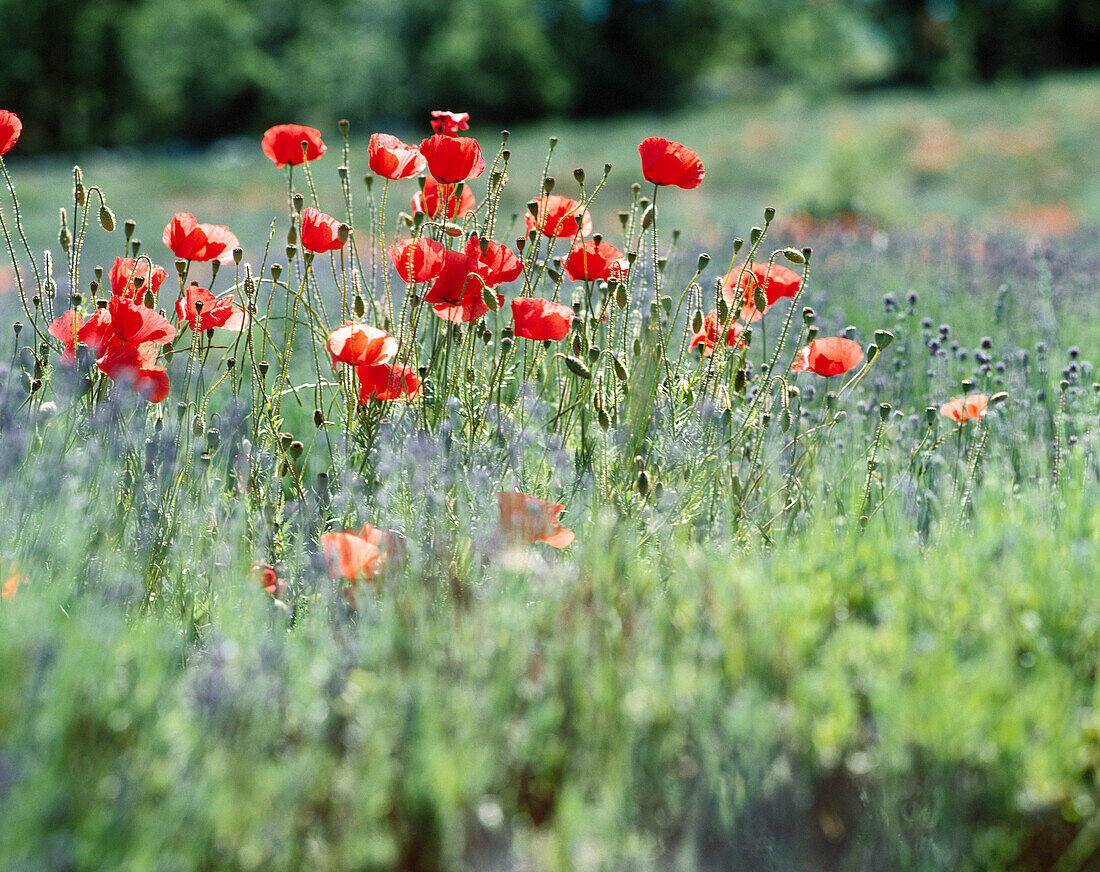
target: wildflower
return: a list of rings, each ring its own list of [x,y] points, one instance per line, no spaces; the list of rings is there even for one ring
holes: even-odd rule
[[[162,344],[172,341],[176,334],[176,330],[163,316],[144,306],[135,303],[125,296],[115,296],[109,301],[108,310],[111,330],[118,341],[135,346],[148,342]]]
[[[319,130],[295,124],[283,124],[271,127],[265,133],[262,140],[262,152],[280,167],[287,165],[298,165],[306,161],[312,161],[320,157],[327,151],[327,146],[323,143]],[[302,144],[307,143],[304,155]]]
[[[17,115],[9,110],[0,110],[0,156],[6,154],[16,143],[22,133],[22,123]]]
[[[456,304],[438,304],[433,306],[433,313],[444,320],[459,323],[464,323],[478,320],[490,311],[483,295],[479,294],[469,294]],[[496,293],[495,298],[498,310],[503,304],[504,296]]]
[[[363,366],[387,363],[397,353],[398,347],[396,339],[388,333],[376,327],[349,321],[332,331],[325,342],[332,359],[333,369],[340,362],[355,366]]]
[[[163,230],[163,242],[179,259],[202,262],[218,261],[224,265],[232,261],[232,250],[240,246],[237,238],[225,225],[199,224],[192,213],[177,213]]]
[[[256,576],[264,590],[276,599],[281,599],[287,591],[287,583],[279,578],[275,568],[265,563],[255,562],[251,568],[252,575]]]
[[[244,329],[246,318],[244,309],[234,303],[234,296],[230,294],[223,298],[217,298],[207,289],[192,283],[187,289],[185,295],[176,300],[176,314],[179,321],[188,323],[193,331],[200,332],[206,329],[219,328],[239,332]]]
[[[123,344],[108,347],[103,355],[97,362],[99,369],[110,379],[131,388],[153,403],[159,403],[169,395],[169,379],[165,368],[156,365],[157,350],[154,342],[148,341],[137,345]]]
[[[628,270],[628,263],[616,247],[601,239],[600,241],[592,240],[574,246],[565,262],[565,269],[571,281],[595,281],[612,279],[612,266],[617,265],[620,271]]]
[[[479,261],[465,252],[446,250],[443,255],[441,268],[424,296],[424,302],[431,304],[445,304],[451,306],[459,305],[465,297],[476,294],[480,298],[483,282],[479,274]]]
[[[574,315],[573,311],[570,307],[541,298],[519,297],[511,302],[515,336],[540,341],[559,341],[565,338],[570,331]]]
[[[469,113],[457,113],[444,110],[432,110],[431,115],[431,125],[434,133],[452,136],[456,136],[459,131],[469,130]]]
[[[477,270],[487,286],[493,287],[517,279],[523,272],[523,265],[519,258],[506,246],[493,240],[480,240],[476,235],[472,235],[466,244],[465,253],[477,261]]]
[[[143,259],[125,258],[117,258],[109,271],[109,281],[113,295],[124,295],[138,302],[142,301],[146,292],[151,292],[155,297],[161,285],[167,277],[165,270],[158,266],[150,266],[149,262]],[[138,289],[135,279],[141,279],[141,285]]]
[[[421,380],[416,370],[410,366],[394,363],[356,366],[356,375],[360,383],[359,402],[366,403],[372,399],[381,401],[414,399],[420,392]]]
[[[828,337],[814,340],[797,354],[791,368],[793,372],[813,372],[819,375],[828,377],[845,373],[859,364],[864,359],[864,353],[859,344],[844,337]]]
[[[525,543],[541,541],[560,549],[569,545],[574,539],[574,532],[559,525],[558,517],[564,509],[563,505],[546,502],[519,492],[498,492],[497,496],[500,515],[498,530],[506,538]]]
[[[328,574],[335,579],[343,579],[353,583],[343,590],[343,595],[351,607],[355,607],[354,597],[358,581],[372,583],[388,564],[400,557],[403,549],[403,540],[395,533],[379,530],[366,522],[361,529],[324,533],[320,537]]]
[[[441,243],[424,237],[419,237],[394,244],[389,250],[390,257],[399,275],[408,284],[427,282],[437,277],[443,266],[445,249]]]
[[[781,298],[794,298],[798,294],[803,280],[799,274],[780,264],[756,263],[748,269],[736,269],[726,276],[722,291],[725,298],[730,304],[742,306],[742,319],[748,322],[759,320],[764,314],[756,309],[754,299],[755,291],[758,287],[764,294],[767,302],[765,312]]]
[[[651,137],[644,140],[639,146],[643,175],[647,181],[661,186],[673,185],[686,189],[694,189],[700,185],[705,175],[705,169],[701,160],[696,152],[681,144],[657,137]]]
[[[485,162],[480,148],[476,140],[472,138],[436,134],[422,141],[419,150],[426,160],[429,172],[441,184],[450,184],[478,177],[484,172]]]
[[[313,207],[308,207],[302,210],[300,231],[302,246],[310,252],[319,253],[341,249],[343,244],[339,237],[339,231],[341,224],[337,219],[324,213]]]
[[[559,195],[547,195],[535,200],[536,215],[529,210],[525,212],[526,230],[536,229],[545,236],[555,238],[574,238],[579,235],[583,237],[591,234],[592,228],[591,217],[579,201]]]
[[[987,409],[988,399],[985,394],[978,393],[970,395],[963,399],[952,398],[940,407],[940,413],[957,422],[961,423],[971,419],[984,419]]]
[[[694,334],[688,348],[693,349],[703,344],[703,355],[709,357],[713,352],[718,340],[719,328],[719,317],[716,310],[712,310],[705,316],[702,331]],[[729,325],[726,334],[726,344],[731,348],[737,347],[742,344],[742,336],[744,328],[741,324],[734,322]]]
[[[422,212],[431,218],[443,217],[450,219],[462,216],[472,211],[476,205],[476,200],[469,186],[463,185],[461,194],[456,196],[456,185],[441,185],[430,175],[426,178],[423,192],[418,191],[411,199],[410,204],[413,212]]]
[[[424,170],[427,163],[416,147],[406,144],[396,137],[388,134],[375,133],[371,136],[368,147],[369,166],[374,173],[387,179],[398,180],[413,177]]]

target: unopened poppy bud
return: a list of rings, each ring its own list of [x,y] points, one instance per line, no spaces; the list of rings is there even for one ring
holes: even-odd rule
[[[611,421],[607,411],[603,408],[597,409],[597,420],[600,427],[605,431],[609,429]]]
[[[696,309],[693,314],[692,323],[692,331],[697,334],[701,333],[703,327],[704,319],[703,313],[701,309]]]
[[[583,186],[585,179],[585,173],[583,168],[575,168],[573,174],[575,179],[579,185]]]
[[[201,415],[196,415],[192,422],[192,432],[196,437],[203,435],[205,429],[205,422]]]
[[[647,470],[642,470],[639,474],[636,483],[636,489],[640,496],[644,499],[648,496],[651,488],[651,477]]]
[[[71,239],[67,226],[61,225],[59,232],[58,240],[63,252],[68,253]]]
[[[930,427],[937,421],[937,408],[930,406],[925,408],[925,417],[926,425]]]
[[[504,172],[497,170],[491,173],[490,178],[490,186],[495,188],[500,186],[504,179]]]
[[[880,349],[884,349],[893,341],[894,337],[891,332],[884,330],[877,330],[874,335],[875,343]]]
[[[109,207],[105,204],[101,204],[99,212],[99,221],[104,230],[108,232],[113,232],[115,228],[115,217]]]
[[[730,308],[729,304],[724,297],[718,300],[717,310],[720,323],[725,323],[728,321],[730,314]]]
[[[300,214],[302,210],[304,202],[303,196],[299,193],[295,193],[292,198],[293,207],[296,213]]]
[[[753,333],[753,329],[752,325],[746,325],[743,330],[741,336],[741,343],[746,346],[750,345]]]
[[[802,253],[792,248],[782,249],[782,253],[786,259],[795,264],[805,264],[805,259]]]
[[[612,367],[615,377],[620,381],[625,383],[628,379],[628,372],[625,366],[618,356],[613,353],[610,355],[612,363]]]
[[[547,267],[546,272],[549,278],[555,283],[559,282],[562,278],[562,274],[558,271],[551,267]]]
[[[763,235],[764,232],[763,228],[757,227],[753,227],[750,232],[750,245],[755,246],[759,241]]]
[[[554,177],[548,177],[544,177],[543,186],[542,186],[544,194],[550,194],[555,186],[555,181]]]
[[[365,312],[365,302],[361,293],[356,293],[353,302],[353,307],[356,317],[362,317]]]
[[[463,228],[458,224],[451,222],[446,222],[443,226],[443,231],[449,236],[456,238],[463,235]]]
[[[619,283],[616,287],[615,293],[616,305],[621,310],[625,309],[628,303],[628,293],[625,285]]]
[[[153,309],[155,306],[156,301],[154,296],[151,290],[147,290],[143,297],[143,302],[146,308]]]
[[[131,242],[131,253],[134,258],[136,258],[140,251],[142,243],[140,239],[135,238]]]
[[[774,207],[766,207],[763,214],[764,216],[764,220],[766,225],[770,223],[774,218],[776,211]]]
[[[363,179],[366,187],[368,191],[368,193],[372,193],[373,183],[373,175],[369,174],[365,174]]]
[[[89,284],[89,289],[93,299],[96,297],[99,287],[99,283],[95,281],[91,281]]]
[[[298,460],[303,452],[304,446],[302,442],[294,439],[289,446],[289,453],[294,460]]]
[[[273,282],[277,283],[281,276],[282,271],[282,267],[279,263],[275,263],[270,266],[270,273],[272,277]]]
[[[879,408],[880,418],[882,422],[886,422],[892,409],[891,404],[885,402],[880,404]]]
[[[591,373],[588,367],[579,358],[572,356],[566,356],[565,360],[567,368],[575,375],[586,380],[591,378]]]
[[[350,229],[349,225],[345,223],[340,223],[337,229],[337,237],[342,245],[347,242],[350,234]]]
[[[86,191],[82,179],[82,175],[79,167],[74,167],[74,201],[77,206],[83,206],[86,198]]]
[[[762,288],[758,285],[754,288],[753,295],[753,301],[755,309],[759,312],[764,312],[767,308],[767,300],[766,295]]]
[[[632,345],[632,353],[636,356],[640,355],[641,351],[641,344],[640,337],[636,336],[633,340]]]
[[[579,334],[574,333],[571,342],[572,351],[573,355],[579,357],[581,353],[581,339]]]
[[[654,206],[651,205],[646,207],[642,214],[641,225],[643,230],[648,229],[654,222],[656,215],[656,211]]]
[[[812,254],[812,247],[807,246],[802,249],[802,254],[805,262],[809,261]]]
[[[780,421],[780,425],[782,432],[786,433],[789,429],[791,421],[791,417],[789,408],[784,407],[781,412]]]
[[[601,349],[595,345],[591,345],[588,349],[588,358],[590,363],[594,364],[598,359],[601,353]]]
[[[489,310],[495,312],[499,310],[500,305],[496,295],[487,287],[482,287],[482,298],[485,305]]]

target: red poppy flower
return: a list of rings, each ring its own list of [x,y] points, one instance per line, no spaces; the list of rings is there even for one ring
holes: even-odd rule
[[[639,146],[643,175],[648,182],[663,186],[672,185],[686,189],[694,189],[700,185],[705,175],[703,163],[696,152],[681,144],[657,137],[651,137],[644,140]]]
[[[569,545],[574,539],[574,532],[558,525],[558,517],[564,509],[563,505],[546,502],[518,492],[498,492],[497,496],[500,513],[499,530],[505,537],[526,543],[540,541],[560,549]]]
[[[476,295],[480,298],[482,287],[482,280],[478,272],[479,264],[477,260],[464,252],[445,250],[442,257],[442,265],[437,275],[424,296],[424,302],[435,305],[440,304],[451,306],[459,305],[464,298],[471,295]]]
[[[573,310],[568,306],[540,298],[519,297],[512,300],[511,305],[513,316],[515,336],[540,341],[558,341],[564,339],[569,333],[574,316]]]
[[[280,167],[288,164],[297,166],[305,161],[312,161],[322,156],[327,150],[327,146],[323,143],[319,130],[295,124],[283,124],[271,127],[265,133],[262,140],[262,152]],[[307,148],[303,157],[303,142],[307,143]]]
[[[765,295],[767,306],[765,311],[782,298],[795,298],[801,289],[802,278],[799,274],[780,264],[756,263],[746,270],[736,269],[726,276],[723,287],[723,296],[732,305],[742,305],[742,319],[749,322],[759,320],[763,313],[756,310],[754,301],[755,289],[760,288]]]
[[[443,217],[450,219],[462,216],[474,210],[477,201],[468,185],[463,185],[461,195],[456,198],[454,185],[440,185],[430,174],[426,179],[423,192],[418,191],[411,199],[410,204],[413,212],[422,212],[431,218]]]
[[[565,269],[571,281],[592,281],[607,280],[612,277],[612,264],[618,264],[621,271],[628,269],[628,264],[623,255],[616,247],[603,240],[590,240],[582,244],[575,245],[566,260]]]
[[[375,578],[382,568],[382,554],[377,544],[367,540],[354,531],[324,533],[320,537],[328,572],[331,577],[352,580],[364,579],[369,582]]]
[[[426,160],[429,172],[439,182],[445,184],[453,183],[478,177],[484,172],[485,162],[480,148],[476,140],[472,138],[436,134],[422,141],[419,150]]]
[[[423,237],[401,241],[390,247],[390,257],[402,279],[408,284],[414,284],[430,281],[435,278],[443,267],[444,247],[437,241]]]
[[[22,133],[22,123],[17,115],[9,110],[0,110],[0,156],[6,154],[16,143]]]
[[[214,328],[220,328],[237,332],[243,330],[246,322],[244,310],[235,304],[233,294],[218,299],[210,291],[193,283],[187,289],[185,294],[176,301],[176,315],[180,322],[186,321],[192,330],[199,331]],[[197,303],[201,303],[201,314],[198,310]]]
[[[476,260],[478,264],[477,270],[488,286],[495,287],[503,283],[515,280],[523,273],[523,265],[519,258],[506,246],[493,240],[484,240],[485,248],[482,250],[482,242],[476,235],[472,235],[466,244],[465,253]]]
[[[171,341],[176,336],[176,330],[163,316],[144,306],[136,304],[126,296],[115,296],[109,301],[108,308],[111,329],[119,341],[135,346],[145,343],[163,344]]]
[[[316,253],[320,253],[340,249],[343,245],[339,238],[339,231],[341,224],[337,219],[324,213],[313,207],[308,207],[302,210],[300,218],[301,222],[300,233],[302,245],[306,250]]]
[[[98,367],[107,377],[136,391],[146,398],[149,402],[159,403],[169,395],[169,379],[165,368],[156,366],[157,349],[155,342],[149,341],[137,345],[123,344],[109,346],[97,362]]]
[[[13,568],[0,590],[0,598],[5,599],[9,599],[14,597],[20,584],[28,584],[27,578],[19,573],[18,568]]]
[[[421,380],[414,367],[393,363],[356,366],[356,375],[360,382],[360,402],[365,403],[372,399],[383,401],[394,400],[410,400],[418,396],[421,386]]]
[[[459,323],[473,322],[488,313],[489,309],[481,293],[468,295],[456,304],[439,304],[433,306],[433,313],[444,320]],[[495,297],[498,309],[503,305],[504,296],[496,293]]]
[[[819,375],[828,377],[845,373],[857,366],[864,359],[864,353],[859,344],[844,337],[828,337],[814,340],[799,352],[791,368],[793,372],[813,372]]]
[[[332,331],[325,342],[332,359],[333,369],[340,362],[355,366],[376,365],[386,363],[397,353],[398,345],[395,337],[380,329],[372,326],[349,321]]]
[[[693,349],[700,344],[704,345],[703,355],[710,357],[718,341],[719,329],[719,319],[717,310],[713,310],[705,316],[702,330],[698,333],[694,334],[688,348]],[[732,322],[727,329],[726,340],[728,347],[733,348],[741,344],[744,327],[740,323]]]
[[[219,225],[200,223],[199,227],[206,234],[207,240],[204,261],[209,262],[216,261],[223,265],[227,265],[233,262],[233,251],[241,246],[239,240],[225,225]]]
[[[531,214],[529,209],[525,212],[526,230],[538,229],[543,235],[554,238],[575,238],[578,234],[583,237],[591,234],[592,230],[591,218],[588,212],[582,209],[581,203],[576,200],[557,195],[547,195],[536,200],[537,216]]]
[[[388,134],[376,133],[371,136],[368,147],[369,166],[375,174],[391,180],[398,180],[412,177],[424,170],[427,163],[416,147],[406,144],[396,137]]]
[[[256,577],[265,591],[276,599],[282,598],[287,590],[287,583],[278,577],[275,568],[265,563],[255,562],[251,568],[252,574]]]
[[[983,419],[986,415],[988,399],[986,394],[971,394],[964,399],[952,397],[950,401],[940,407],[940,413],[957,422],[961,423],[971,419]]]
[[[109,281],[113,295],[125,295],[138,302],[142,302],[146,291],[151,291],[155,297],[161,285],[167,277],[165,270],[157,265],[150,268],[148,261],[130,258],[117,258],[109,272]],[[143,280],[139,290],[135,285],[135,278]]]
[[[437,134],[455,136],[460,131],[469,130],[469,112],[458,113],[442,110],[432,110],[431,115],[431,124],[433,131]]]
[[[79,311],[69,310],[56,318],[47,328],[48,333],[63,343],[65,347],[62,357],[62,363],[75,363],[75,346],[80,339],[79,334],[85,323],[83,316]]]

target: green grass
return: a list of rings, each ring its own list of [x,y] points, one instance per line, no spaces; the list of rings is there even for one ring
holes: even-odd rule
[[[533,361],[528,385],[544,402],[524,400],[516,370],[501,384],[502,410],[484,389],[504,351],[506,317],[487,316],[488,339],[458,343],[432,319],[415,334],[424,361],[436,347],[424,402],[347,415],[330,384],[323,432],[312,426],[309,407],[236,406],[227,383],[205,409],[198,391],[183,392],[186,350],[169,362],[174,394],[157,408],[99,378],[93,407],[57,356],[18,349],[0,375],[0,581],[23,580],[0,604],[0,870],[251,870],[765,870],[1082,872],[1100,867],[1100,611],[1094,591],[1100,544],[1094,497],[1100,484],[1097,293],[1100,192],[1087,158],[1100,124],[1100,78],[1083,78],[924,99],[904,92],[808,106],[792,102],[607,123],[549,125],[514,132],[511,195],[519,205],[539,182],[545,137],[556,134],[556,190],[573,193],[572,166],[616,165],[594,213],[612,240],[637,167],[635,142],[659,131],[698,147],[709,169],[703,188],[660,192],[661,253],[675,224],[684,230],[663,281],[675,299],[706,249],[718,274],[768,202],[782,210],[765,247],[812,242],[811,273],[779,365],[797,350],[802,305],[813,306],[822,337],[851,329],[865,348],[879,328],[894,335],[864,379],[846,391],[810,373],[790,377],[798,392],[753,394],[785,313],[782,305],[755,328],[745,392],[732,355],[718,369],[731,414],[695,359],[676,357],[685,323],[650,317],[649,242],[642,243],[624,333],[587,321],[585,338],[620,353],[630,373],[626,391],[602,356],[590,385],[555,358],[520,339],[513,362]],[[134,215],[153,259],[171,265],[158,231],[175,210],[233,225],[255,265],[272,216],[278,250],[286,234],[284,182],[250,140],[235,157],[91,157],[81,163],[122,219]],[[318,535],[366,523],[397,531],[405,545],[349,608],[327,570]],[[504,547],[494,492],[514,488],[565,504],[572,547]],[[36,246],[50,244],[52,215],[70,185],[56,161],[10,163]],[[1032,229],[1003,227],[1016,205],[1065,203],[1084,227],[1029,246]],[[913,130],[955,130],[957,165],[917,171],[912,164]],[[812,239],[792,238],[785,214],[855,208],[886,231],[801,224]],[[955,426],[934,410],[951,395],[1003,394],[981,425]],[[120,237],[93,228],[81,276],[123,249]],[[292,382],[316,380],[305,322],[293,348]],[[323,205],[335,215],[335,149],[314,167]],[[287,589],[273,599],[249,570],[254,560],[276,564]],[[270,329],[277,341],[295,283],[281,286]],[[284,428],[307,444],[304,461],[285,467]],[[581,299],[583,288],[546,280],[534,293]],[[318,288],[338,306],[328,258],[318,258]],[[217,347],[204,368],[204,390],[226,366]],[[664,353],[677,361],[668,386],[653,376]],[[1014,129],[1013,154],[980,152]],[[597,423],[593,393],[615,414],[606,432]]]

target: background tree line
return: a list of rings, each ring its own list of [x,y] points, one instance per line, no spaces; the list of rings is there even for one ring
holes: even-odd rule
[[[463,108],[485,121],[557,115],[602,115],[641,108],[668,109],[717,90],[754,86],[763,78],[820,91],[882,83],[938,84],[1100,64],[1100,5],[1091,0],[590,0],[193,0],[0,0],[0,32],[5,58],[0,67],[0,103],[16,110],[25,120],[24,149],[45,150],[184,139],[198,141],[255,130],[284,119],[330,123],[339,116],[364,124],[418,117],[431,108]]]

